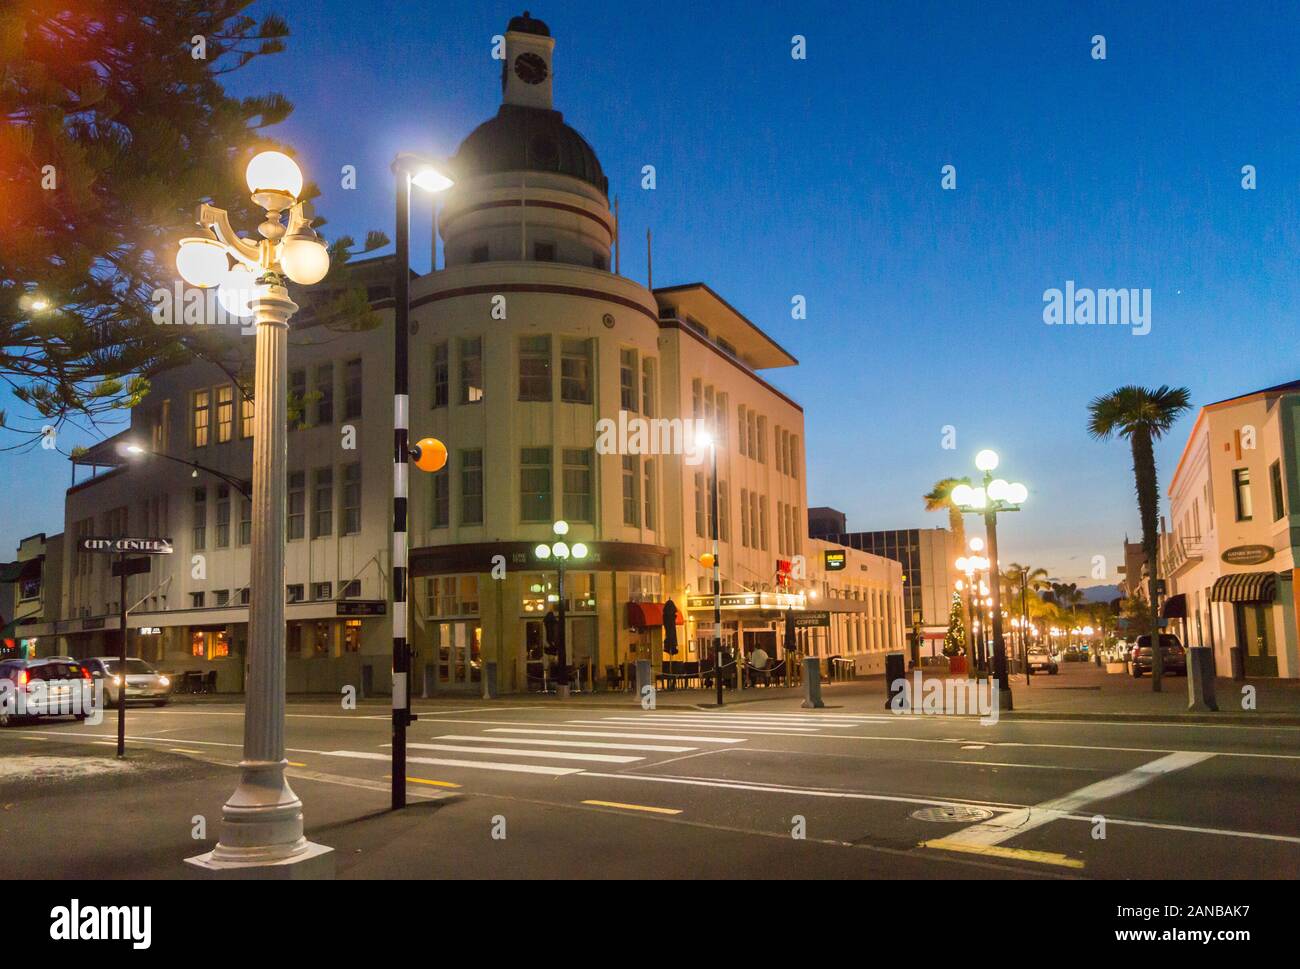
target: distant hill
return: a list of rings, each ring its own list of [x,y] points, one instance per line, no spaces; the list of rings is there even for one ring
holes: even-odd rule
[[[1082,589],[1085,601],[1097,603],[1108,603],[1122,596],[1119,585],[1102,585]]]

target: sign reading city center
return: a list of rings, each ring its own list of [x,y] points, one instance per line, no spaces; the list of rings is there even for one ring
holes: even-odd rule
[[[174,550],[171,538],[151,537],[122,537],[118,538],[106,537],[89,537],[81,540],[80,546],[83,550],[105,552],[159,554],[172,554]]]

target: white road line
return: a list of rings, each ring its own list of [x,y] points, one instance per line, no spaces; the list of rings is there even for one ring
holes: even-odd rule
[[[1138,789],[1161,777],[1205,761],[1212,755],[1183,752],[1176,752],[1121,774],[1113,776],[1057,798],[1029,807],[1009,812],[943,837],[944,841],[976,846],[993,846],[1058,819],[1094,802],[1116,797]]]
[[[497,727],[486,730],[487,733],[505,733],[516,734],[585,737],[595,737],[619,739],[654,740],[706,743],[724,743],[729,744],[744,743],[746,738],[739,738],[648,733],[615,732],[609,731],[592,731]]]
[[[588,741],[543,740],[537,739],[509,738],[512,744],[589,748],[651,752],[680,753],[694,751],[696,747],[643,744],[612,743]],[[441,735],[432,739],[463,742],[497,743],[502,738],[456,735]]]
[[[567,752],[500,747],[480,748],[472,746],[445,744],[408,743],[408,748],[414,749],[443,751],[461,753],[479,753],[525,757],[601,763],[622,764],[638,762],[646,758],[635,756]],[[392,747],[386,743],[383,747]]]
[[[407,757],[407,764],[414,763],[441,766],[518,773],[540,774],[554,776],[561,776],[583,772],[583,768],[568,768],[533,765],[418,757]],[[391,755],[345,750],[318,752],[324,755],[357,759],[389,761]]]
[[[813,730],[826,728],[843,729],[854,726],[850,724],[834,723],[821,724],[800,722],[790,722],[761,719],[746,719],[718,716],[666,715],[647,714],[642,716],[628,717],[608,717],[603,719],[611,721],[626,721],[630,719],[636,722],[675,723],[687,724],[706,723],[740,727],[753,727],[766,729]]]
[[[712,725],[707,723],[683,722],[678,725],[685,729],[714,729],[730,732],[760,735],[816,736],[817,730],[809,728],[766,728],[722,724]],[[592,726],[624,726],[641,725],[648,729],[665,729],[673,727],[671,722],[655,721],[646,721],[635,718],[606,718],[601,720],[569,720],[565,723]]]

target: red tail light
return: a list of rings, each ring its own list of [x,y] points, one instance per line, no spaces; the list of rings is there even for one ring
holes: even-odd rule
[[[81,675],[83,680],[91,680],[92,678],[89,670],[85,667],[80,667]]]
[[[29,673],[25,669],[18,672],[18,687],[25,687],[29,681]]]

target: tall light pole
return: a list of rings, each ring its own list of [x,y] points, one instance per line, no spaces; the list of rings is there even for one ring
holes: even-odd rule
[[[559,519],[553,525],[553,532],[559,539],[551,544],[539,543],[533,551],[539,560],[555,562],[557,570],[557,607],[558,611],[557,640],[557,696],[562,699],[568,697],[570,686],[567,661],[566,638],[567,613],[564,586],[564,574],[566,562],[571,558],[575,561],[582,561],[587,557],[588,549],[584,543],[576,543],[571,546],[563,540],[569,530],[568,523]]]
[[[118,452],[125,457],[132,458],[144,456],[160,458],[191,468],[192,477],[197,477],[200,470],[234,487],[245,498],[251,498],[251,482],[196,462],[147,449],[140,445],[132,443],[118,444]]]
[[[438,442],[427,438],[428,447],[414,452],[409,447],[408,345],[409,341],[409,248],[411,184],[417,184],[429,191],[441,191],[453,184],[430,163],[410,154],[399,154],[393,163],[396,185],[394,312],[394,443],[392,531],[392,742],[391,805],[394,810],[404,807],[406,798],[406,756],[407,726],[417,718],[411,711],[411,649],[408,643],[407,579],[408,567],[408,461],[414,456],[421,470],[438,471],[446,464],[446,449]]]
[[[220,839],[214,850],[187,861],[207,871],[290,877],[290,865],[309,864],[311,874],[333,874],[332,848],[307,842],[303,834],[302,804],[285,779],[285,688],[284,553],[286,486],[287,337],[289,320],[298,307],[288,295],[287,281],[310,286],[326,277],[330,263],[327,249],[312,230],[310,205],[298,200],[304,180],[296,163],[282,152],[265,151],[252,158],[245,175],[254,203],[266,213],[258,242],[235,235],[226,211],[204,204],[197,215],[205,235],[182,240],[176,267],[187,283],[202,288],[217,286],[222,307],[239,316],[253,315],[256,326],[254,394],[252,512],[249,630],[243,749],[238,786],[223,808]]]
[[[724,704],[722,675],[721,586],[719,552],[719,505],[717,451],[716,441],[712,433],[707,430],[701,430],[696,433],[697,446],[702,445],[709,448],[711,465],[710,486],[710,508],[712,551],[710,555],[714,598],[714,636],[713,649],[716,686],[716,703],[719,707]],[[737,688],[740,688],[739,652],[737,654]]]
[[[986,448],[977,454],[975,462],[978,469],[985,473],[982,487],[959,485],[952,490],[952,501],[962,513],[982,514],[986,525],[994,659],[994,674],[998,681],[1000,697],[999,703],[1000,709],[1009,710],[1013,708],[1002,622],[1000,595],[1000,571],[998,556],[996,521],[998,512],[1017,511],[1028,495],[1027,488],[1022,484],[993,478],[992,473],[999,465],[999,458],[995,451]]]

